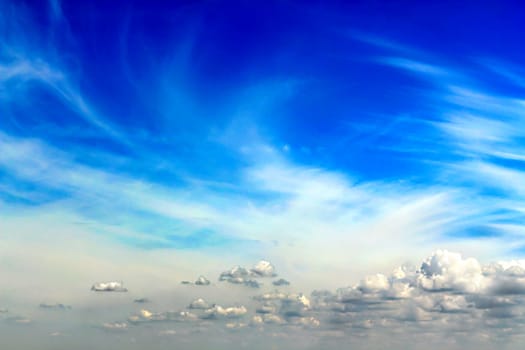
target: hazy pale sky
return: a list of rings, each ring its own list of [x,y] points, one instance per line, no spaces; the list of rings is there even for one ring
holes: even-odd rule
[[[215,349],[494,349],[519,349],[525,340],[525,56],[522,37],[525,30],[525,6],[518,1],[423,2],[419,1],[18,1],[0,0],[0,347],[8,349]]]

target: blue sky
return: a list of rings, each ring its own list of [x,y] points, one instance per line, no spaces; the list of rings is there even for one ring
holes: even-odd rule
[[[521,36],[525,30],[523,4],[511,1],[425,3],[412,1],[308,2],[195,1],[155,2],[51,2],[0,2],[0,212],[2,236],[13,245],[32,247],[47,256],[56,256],[55,249],[67,249],[90,258],[77,239],[103,244],[108,253],[100,253],[100,260],[112,265],[112,251],[127,262],[135,254],[163,256],[149,267],[166,266],[169,254],[184,256],[180,277],[216,266],[270,259],[297,279],[302,289],[314,289],[317,281],[333,289],[360,276],[409,261],[418,261],[435,249],[448,248],[485,261],[522,258],[525,253],[525,67]],[[24,257],[15,253],[11,273],[17,269]],[[112,272],[130,276],[114,264]]]

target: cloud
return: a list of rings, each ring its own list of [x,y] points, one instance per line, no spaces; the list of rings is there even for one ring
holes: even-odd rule
[[[200,275],[196,281],[195,280],[195,285],[205,286],[210,285],[210,281],[208,279],[201,275],[201,277]]]
[[[266,293],[260,295],[254,296],[253,299],[262,303],[257,309],[256,312],[264,315],[269,315],[276,311],[282,317],[287,318],[304,316],[307,312],[311,310],[312,306],[310,299],[301,293],[285,293],[277,291]]]
[[[91,288],[92,291],[101,292],[125,292],[129,291],[125,288],[124,289],[122,282],[99,282],[94,284]]]
[[[482,267],[476,259],[472,258],[463,259],[461,255],[457,253],[452,253],[445,250],[438,250],[423,262],[420,269],[421,273],[418,277],[418,283],[424,289],[431,291],[450,290],[473,293],[480,291],[484,288],[484,278],[482,274]]]
[[[225,271],[220,274],[219,281],[226,281],[233,284],[242,284],[254,288],[260,288],[261,285],[262,284],[253,278],[267,277],[271,277],[275,276],[274,267],[271,263],[267,261],[261,260],[253,268],[249,270],[245,268],[240,266],[236,266],[227,271]]]
[[[133,302],[136,303],[148,303],[150,302],[149,299],[145,298],[137,298],[139,299],[134,299]]]
[[[205,310],[204,313],[203,318],[207,319],[228,318],[238,318],[243,316],[247,313],[247,309],[243,306],[239,306],[223,307],[219,305],[214,305],[214,306]]]
[[[281,316],[274,314],[269,313],[267,314],[257,315],[253,316],[252,320],[251,321],[252,325],[269,324],[277,324],[279,325],[286,324],[286,322]]]
[[[39,306],[39,307],[44,309],[59,310],[70,310],[73,308],[69,305],[59,304],[60,303],[55,304],[51,304],[41,303]]]
[[[275,270],[274,266],[268,261],[262,260],[256,264],[252,267],[251,271],[253,275],[260,277],[272,277],[276,275],[274,271],[276,271]]]
[[[264,303],[256,309],[256,313],[263,314],[270,314],[275,313],[277,308],[275,304],[270,302],[266,302]]]
[[[279,279],[274,281],[271,283],[275,286],[286,286],[290,285],[290,282],[282,278]]]
[[[202,298],[198,298],[191,302],[188,308],[193,309],[207,309],[209,308],[209,304],[203,299]]]
[[[33,319],[27,317],[19,316],[13,316],[5,319],[5,321],[11,324],[22,325],[29,325],[33,323],[34,322]]]
[[[103,323],[101,327],[105,330],[112,331],[124,331],[128,330],[128,324],[124,322],[109,322],[107,323]]]
[[[222,281],[227,281],[231,283],[242,283],[246,277],[250,276],[250,274],[248,270],[240,266],[235,266],[230,269],[230,270],[222,272],[220,275],[219,280]]]
[[[197,315],[187,311],[176,311],[154,312],[150,311],[146,309],[142,309],[138,314],[135,314],[128,317],[127,321],[131,323],[136,324],[154,322],[182,322],[193,321],[197,319]]]
[[[402,322],[411,322],[418,327],[425,327],[431,324],[435,333],[444,332],[449,328],[466,330],[470,327],[485,328],[487,323],[491,323],[493,327],[504,327],[503,320],[511,320],[520,324],[524,323],[525,308],[523,302],[524,288],[523,260],[505,261],[483,264],[471,257],[464,258],[461,254],[444,250],[437,250],[421,262],[419,269],[414,269],[407,265],[394,269],[390,275],[379,274],[369,275],[353,286],[341,288],[334,293],[326,290],[314,291],[311,295],[311,308],[306,308],[301,312],[291,312],[298,317],[317,317],[322,328],[323,320],[333,325],[342,325],[365,329],[383,328],[392,330],[402,326]],[[256,300],[287,300],[286,293],[274,292],[258,296]],[[282,307],[280,313],[286,315],[286,309]],[[315,315],[307,315],[313,311]]]

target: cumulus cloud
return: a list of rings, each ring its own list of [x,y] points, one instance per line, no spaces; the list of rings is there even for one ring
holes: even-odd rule
[[[205,277],[201,275],[201,277],[200,275],[196,281],[195,280],[195,285],[205,286],[210,285],[210,281]]]
[[[233,283],[242,283],[246,277],[250,276],[250,274],[248,270],[240,266],[234,266],[234,267],[227,271],[222,272],[220,275],[219,280],[222,281],[227,281]]]
[[[256,276],[263,277],[271,277],[276,276],[274,266],[268,261],[262,260],[255,264],[251,270],[252,274]]]
[[[214,305],[213,307],[206,309],[204,313],[203,318],[213,319],[220,318],[236,318],[244,316],[247,312],[246,307],[242,306],[223,307],[219,305]]]
[[[276,314],[272,314],[270,313],[268,314],[256,315],[252,317],[251,323],[252,325],[273,324],[277,324],[281,325],[286,323],[286,321],[280,316]]]
[[[196,320],[197,316],[191,312],[185,311],[175,311],[157,312],[153,312],[147,309],[143,309],[137,314],[132,315],[128,318],[128,322],[135,324],[150,322],[166,322],[171,321],[180,322]]]
[[[202,298],[198,298],[191,302],[188,308],[193,309],[207,309],[209,308],[209,304],[203,299]]]
[[[125,292],[129,291],[127,289],[123,287],[123,283],[121,282],[98,282],[93,285],[91,289],[92,291],[101,292]]]
[[[263,323],[275,323],[282,324],[287,323],[285,321],[306,316],[312,309],[312,304],[309,298],[301,293],[285,293],[278,291],[274,291],[255,296],[253,299],[260,302],[261,304],[256,310]],[[277,317],[284,322],[272,322],[271,320],[276,321]]]
[[[229,270],[221,273],[219,277],[219,281],[226,281],[233,284],[242,284],[251,287],[255,288],[259,288],[262,284],[255,278],[268,277],[276,277],[275,268],[270,262],[265,260],[262,260],[257,263],[249,270],[243,267],[239,266],[235,266]]]
[[[131,323],[156,322],[167,321],[175,321],[179,322],[196,320],[197,316],[191,312],[185,311],[173,311],[157,312],[153,312],[142,308],[138,314],[132,315],[127,319]]]
[[[484,265],[474,258],[461,256],[461,254],[444,250],[437,250],[424,260],[418,269],[406,265],[395,269],[388,275],[379,273],[367,276],[354,285],[333,291],[319,290],[311,293],[311,308],[305,308],[300,312],[285,309],[287,302],[283,303],[278,313],[284,315],[288,314],[296,316],[288,319],[288,323],[297,322],[300,318],[315,317],[321,324],[324,318],[329,324],[349,326],[356,329],[374,329],[378,327],[386,327],[392,330],[401,328],[404,322],[411,322],[418,327],[433,327],[436,332],[452,329],[466,331],[473,328],[485,329],[488,324],[491,328],[505,327],[506,319],[523,325],[525,312],[523,305],[525,268],[521,260],[496,262]],[[288,300],[287,295],[281,292],[273,292],[258,296],[257,301]]]
[[[259,288],[261,284],[256,280],[251,277],[263,277],[265,273],[269,273],[270,270],[273,271],[273,265],[271,268],[264,264],[259,266],[257,265],[259,269],[257,273],[253,272],[253,270],[248,270],[240,266],[236,266],[227,271],[221,273],[219,279],[221,281],[226,281],[233,284],[240,284],[254,288]]]
[[[438,291],[453,290],[461,292],[475,293],[481,291],[485,286],[485,281],[483,277],[481,264],[474,258],[463,259],[460,253],[453,253],[446,250],[439,250],[429,257],[422,263],[418,277],[418,283],[424,289],[430,291]]]
[[[256,313],[263,314],[268,314],[275,313],[276,309],[277,309],[275,304],[270,302],[266,302],[264,303],[256,309]]]

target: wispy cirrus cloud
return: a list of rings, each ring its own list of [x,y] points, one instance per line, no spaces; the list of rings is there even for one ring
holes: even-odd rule
[[[431,127],[426,140],[421,140],[421,145],[427,145],[439,153],[440,160],[434,161],[432,153],[420,154],[420,162],[430,161],[436,169],[439,175],[434,179],[435,183],[445,182],[459,191],[477,196],[477,207],[483,206],[487,211],[483,217],[484,225],[491,227],[500,234],[515,238],[511,228],[516,223],[523,219],[519,203],[523,198],[520,182],[523,176],[524,144],[525,135],[523,106],[525,102],[520,96],[520,90],[515,88],[513,93],[500,89],[497,84],[489,84],[484,76],[478,73],[473,75],[473,68],[459,65],[443,64],[435,57],[417,55],[413,53],[383,46],[383,48],[400,55],[374,61],[408,73],[432,84],[432,88],[414,89],[420,94],[413,112],[414,118]],[[473,60],[472,64],[487,71],[505,71],[504,64],[499,63],[492,66],[486,58],[480,66],[479,61]],[[520,85],[513,75],[500,74],[508,85],[516,87]],[[418,149],[411,149],[408,144],[404,152],[416,154]],[[509,65],[508,70],[517,71],[518,67]],[[497,226],[506,222],[510,231],[505,231],[505,225]],[[375,45],[380,45],[373,42],[368,43]],[[398,151],[402,151],[402,145]]]

